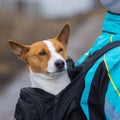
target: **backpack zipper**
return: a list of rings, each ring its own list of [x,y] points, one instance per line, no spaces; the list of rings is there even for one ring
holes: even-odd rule
[[[57,116],[56,112],[57,110],[57,106],[56,106],[58,102],[59,98],[59,94],[55,96],[55,101],[54,99],[55,106],[53,110],[53,113],[52,120],[56,120]]]
[[[55,105],[57,103],[59,99],[59,95],[56,95],[55,98]]]

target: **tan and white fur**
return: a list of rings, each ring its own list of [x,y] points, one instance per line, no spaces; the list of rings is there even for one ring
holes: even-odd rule
[[[49,39],[34,43],[31,45],[23,45],[15,42],[11,40],[9,40],[9,44],[14,54],[20,59],[26,62],[28,66],[29,70],[30,77],[31,83],[33,88],[38,88],[42,89],[47,92],[52,94],[55,95],[59,94],[70,82],[70,80],[68,76],[67,71],[66,58],[67,60],[66,50],[69,37],[70,29],[68,24],[66,24],[58,36],[52,39]]]

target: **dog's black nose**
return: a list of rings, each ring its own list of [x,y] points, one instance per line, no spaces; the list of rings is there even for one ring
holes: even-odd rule
[[[59,69],[65,68],[64,67],[65,64],[64,61],[59,59],[59,61],[58,59],[55,63],[55,66]]]

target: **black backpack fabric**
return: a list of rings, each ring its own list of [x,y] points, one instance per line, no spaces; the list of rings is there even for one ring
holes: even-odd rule
[[[86,118],[80,106],[80,100],[83,90],[85,87],[85,85],[84,78],[87,72],[101,56],[109,50],[115,47],[120,46],[120,42],[113,42],[115,43],[111,43],[104,47],[100,50],[95,52],[92,56],[90,56],[78,67],[74,67],[73,61],[70,58],[67,62],[68,66],[68,73],[71,79],[71,83],[61,92],[56,96],[46,92],[44,90],[36,88],[29,88],[31,87],[21,89],[20,94],[20,96],[16,105],[16,108],[14,116],[16,120],[86,120]]]

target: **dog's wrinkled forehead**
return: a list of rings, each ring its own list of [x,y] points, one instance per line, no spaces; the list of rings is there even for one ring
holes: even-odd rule
[[[61,51],[64,50],[65,50],[65,46],[57,40],[55,39],[56,40],[52,39],[47,39],[49,40],[44,40],[39,42],[33,43],[30,48],[31,48],[30,51],[31,52],[37,53],[41,51],[49,52],[51,55],[55,55],[53,54],[58,53],[60,52],[61,49]]]
[[[45,45],[46,45],[52,56],[56,54],[57,52],[57,48],[55,48],[55,44],[51,41],[49,40],[45,40],[43,41]]]
[[[52,54],[56,53],[56,51],[54,45],[51,41],[47,40],[45,40],[43,41],[45,45],[46,45],[48,49],[51,53]]]
[[[49,40],[45,40],[43,41],[44,43],[47,47],[50,53],[50,56],[53,57],[55,57],[53,58],[57,60],[58,59],[63,59],[63,58],[59,53],[60,48],[61,50],[64,49],[63,45],[58,42],[53,41]]]

